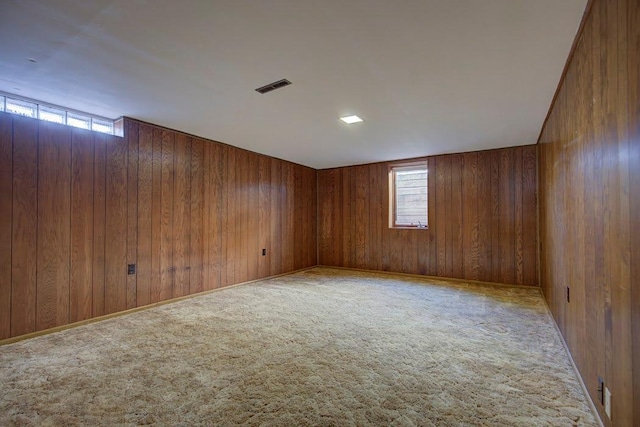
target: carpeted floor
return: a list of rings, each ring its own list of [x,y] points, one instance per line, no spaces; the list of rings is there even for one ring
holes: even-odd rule
[[[143,425],[386,426],[482,425],[487,426],[563,426],[596,424],[538,290],[455,284],[384,275],[321,268],[234,288],[0,347],[0,426],[23,425]]]

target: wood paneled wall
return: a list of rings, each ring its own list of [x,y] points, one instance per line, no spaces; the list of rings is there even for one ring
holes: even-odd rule
[[[120,138],[7,114],[0,112],[0,340],[181,296],[316,265],[316,218],[317,188],[316,173],[313,169],[128,119],[124,120],[125,138]],[[127,264],[136,264],[136,275],[127,275]]]
[[[594,0],[590,5],[572,56],[540,139],[540,191],[541,275],[542,289],[584,381],[605,425],[640,426],[640,312],[640,216],[640,149],[639,80],[640,26],[639,3],[635,0]],[[612,419],[606,416],[598,395],[598,377],[602,378],[612,394]],[[567,287],[570,287],[570,302],[567,301]]]
[[[339,266],[515,284],[537,285],[537,187],[536,174],[537,162],[536,145],[503,149],[432,157],[428,157],[428,229],[389,229],[389,207],[388,168],[391,163],[381,163],[322,170],[318,172],[319,192],[319,265]]]

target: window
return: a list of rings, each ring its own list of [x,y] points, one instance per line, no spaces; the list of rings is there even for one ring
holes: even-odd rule
[[[65,108],[48,105],[37,101],[8,94],[0,96],[0,111],[24,116],[61,124],[110,134],[114,134],[115,128],[113,120],[73,111],[66,110]]]
[[[390,193],[390,227],[394,228],[427,228],[428,220],[428,172],[427,161],[422,162],[412,163],[391,166],[389,171]]]

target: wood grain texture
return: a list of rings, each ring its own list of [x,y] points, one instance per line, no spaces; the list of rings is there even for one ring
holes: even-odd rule
[[[13,117],[13,180],[12,233],[11,276],[12,283],[11,302],[11,335],[16,336],[36,331],[36,268],[37,250],[38,198],[38,121],[20,117]]]
[[[447,225],[451,224],[451,237],[450,241],[451,253],[451,262],[450,277],[466,277],[463,270],[464,265],[463,254],[463,201],[462,197],[463,161],[463,155],[458,154],[451,156],[451,193],[450,220]],[[508,281],[506,283],[513,283]]]
[[[189,294],[190,274],[190,258],[189,253],[191,241],[190,226],[191,204],[191,139],[184,135],[178,134],[175,140],[175,166],[173,208],[173,265],[175,272],[172,297],[180,297]]]
[[[152,128],[152,181],[151,230],[151,278],[150,301],[152,303],[158,302],[166,298],[163,294],[162,277],[162,264],[161,260],[162,246],[162,130],[156,128]]]
[[[123,120],[124,138],[91,132],[0,113],[0,153],[4,153],[0,170],[4,214],[0,229],[0,271],[1,337],[7,338],[206,290],[317,265],[317,172],[312,169],[127,118]],[[128,275],[126,264],[137,264],[136,274]]]
[[[469,279],[479,280],[479,252],[478,248],[479,244],[478,233],[479,221],[478,198],[478,153],[468,153],[463,156],[462,173],[461,198],[460,208],[462,211],[462,247],[464,251],[462,267],[463,269],[462,274]]]
[[[204,215],[203,202],[205,186],[204,175],[204,150],[205,142],[193,137],[191,146],[190,183],[190,237],[189,260],[190,271],[189,293],[196,293],[204,290],[204,274],[203,261],[204,257],[203,230]]]
[[[236,159],[237,151],[227,147],[225,154],[225,183],[223,196],[225,200],[224,204],[225,214],[223,218],[224,240],[225,255],[223,259],[224,265],[224,271],[222,283],[223,286],[229,285],[235,282],[236,263],[239,263],[239,257],[238,242],[236,239],[236,221],[237,201],[238,195],[232,190],[237,187],[236,172]]]
[[[47,122],[40,122],[38,141],[38,202],[37,253],[36,310],[36,329],[41,330],[69,323],[70,237],[70,220],[71,216],[70,201],[71,177],[71,128]]]
[[[282,174],[281,174],[283,163],[275,159],[271,159],[271,193],[270,197],[271,201],[271,217],[270,232],[271,236],[282,236],[282,216],[279,209],[282,205]],[[280,274],[283,271],[282,266],[282,246],[287,242],[283,242],[281,238],[271,238],[271,254],[269,255],[270,261],[270,275]]]
[[[94,136],[92,132],[75,129],[72,132],[71,161],[71,248],[70,271],[70,310],[69,321],[74,322],[92,318],[92,296],[94,234],[93,201],[94,189]]]
[[[537,233],[536,222],[537,190],[535,175],[537,159],[535,145],[481,152],[439,156],[428,158],[429,228],[406,230],[389,228],[388,216],[389,212],[388,170],[391,163],[382,163],[318,171],[318,233],[319,263],[325,265],[384,270],[456,278],[531,285],[538,285],[536,264]],[[516,182],[522,183],[518,188],[516,197]],[[516,235],[521,244],[516,246]],[[516,211],[520,219],[516,221]]]
[[[260,215],[259,210],[259,185],[258,181],[259,165],[259,155],[249,152],[247,161],[248,167],[248,173],[246,185],[247,199],[247,228],[245,232],[247,236],[245,245],[247,249],[247,280],[254,280],[260,277],[258,273],[258,263],[261,256],[261,248],[259,244],[260,225],[259,220]]]
[[[546,298],[601,418],[606,426],[631,426],[640,424],[639,404],[640,386],[638,379],[638,331],[637,272],[638,208],[640,197],[637,186],[639,169],[638,62],[640,17],[637,2],[630,0],[594,0],[585,16],[575,47],[539,140],[540,160],[539,176],[540,186],[541,284]],[[612,418],[607,417],[598,398],[598,377],[602,377],[612,394]],[[571,301],[566,300],[566,286],[571,287]]]
[[[640,423],[640,99],[638,95],[640,91],[640,2],[628,2],[628,20],[627,24],[628,32],[628,93],[637,95],[629,97],[629,141],[630,145],[629,160],[629,171],[630,225],[631,257],[630,261],[631,269],[631,319],[632,331],[633,397],[632,406],[634,410],[633,419],[636,424]]]
[[[205,195],[208,199],[208,206],[205,210],[205,216],[209,231],[205,235],[205,247],[208,247],[209,278],[203,286],[207,289],[212,289],[222,287],[222,272],[224,248],[222,244],[223,232],[223,197],[224,171],[223,167],[225,148],[220,144],[214,144],[207,141],[206,146],[208,150],[208,160],[204,176],[209,175],[208,185],[205,189]]]
[[[9,114],[0,113],[0,339],[5,339],[11,337],[11,298],[12,276],[11,272],[12,234],[12,216],[13,194],[12,176],[13,172],[13,120]]]
[[[126,140],[120,139],[116,141],[108,141],[106,151],[106,179],[105,198],[106,202],[105,227],[105,315],[127,309],[127,230],[128,214],[127,210],[128,196],[127,185],[128,169],[127,160],[128,145]]]
[[[94,202],[93,211],[93,217],[94,221],[93,228],[93,265],[92,272],[93,276],[92,285],[92,317],[100,316],[105,314],[105,278],[106,258],[105,254],[106,246],[106,150],[107,144],[111,142],[107,135],[100,135],[96,134],[94,137],[94,183],[93,198]]]
[[[175,133],[164,129],[161,133],[161,175],[160,180],[161,184],[160,207],[160,284],[159,301],[171,299],[174,292],[175,276],[176,269],[173,258],[174,248],[174,218],[175,160]]]
[[[478,152],[477,177],[477,202],[478,224],[477,240],[478,252],[478,269],[477,276],[479,280],[488,281],[491,276],[492,266],[492,252],[491,229],[492,210],[491,199],[491,152]],[[536,199],[535,186],[529,189],[532,193],[531,198]],[[536,283],[535,275],[527,281],[522,283]],[[537,235],[537,228],[528,235]],[[535,169],[535,159],[530,159],[534,164]],[[533,240],[534,246],[537,241]],[[536,220],[534,217],[533,221],[535,224]],[[531,254],[531,256],[536,256],[536,254]]]
[[[137,199],[137,246],[136,261],[137,265],[136,290],[136,305],[140,307],[151,303],[152,263],[152,215],[153,201],[152,197],[153,185],[153,127],[140,123],[138,131],[138,175],[137,188],[138,192]]]
[[[270,268],[269,263],[269,258],[271,256],[271,243],[269,238],[271,229],[271,204],[270,200],[271,190],[271,159],[265,156],[260,156],[258,168],[259,196],[259,213],[258,246],[262,252],[263,248],[266,252],[264,257],[261,252],[258,263],[258,273],[259,277],[265,277],[269,275]]]
[[[137,122],[125,121],[122,126],[127,126],[125,133],[125,138],[127,145],[127,241],[126,251],[127,264],[136,264],[138,242],[138,184],[139,162],[139,126]],[[126,280],[126,305],[127,309],[134,308],[137,306],[137,274],[128,274]]]
[[[282,215],[282,231],[283,235],[282,258],[282,272],[295,270],[295,204],[294,200],[295,196],[295,179],[294,164],[285,161],[282,166],[282,208],[280,211]]]

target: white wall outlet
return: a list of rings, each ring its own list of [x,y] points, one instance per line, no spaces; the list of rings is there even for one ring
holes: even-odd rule
[[[607,416],[611,419],[611,393],[607,387],[605,387],[604,394],[604,409]]]

